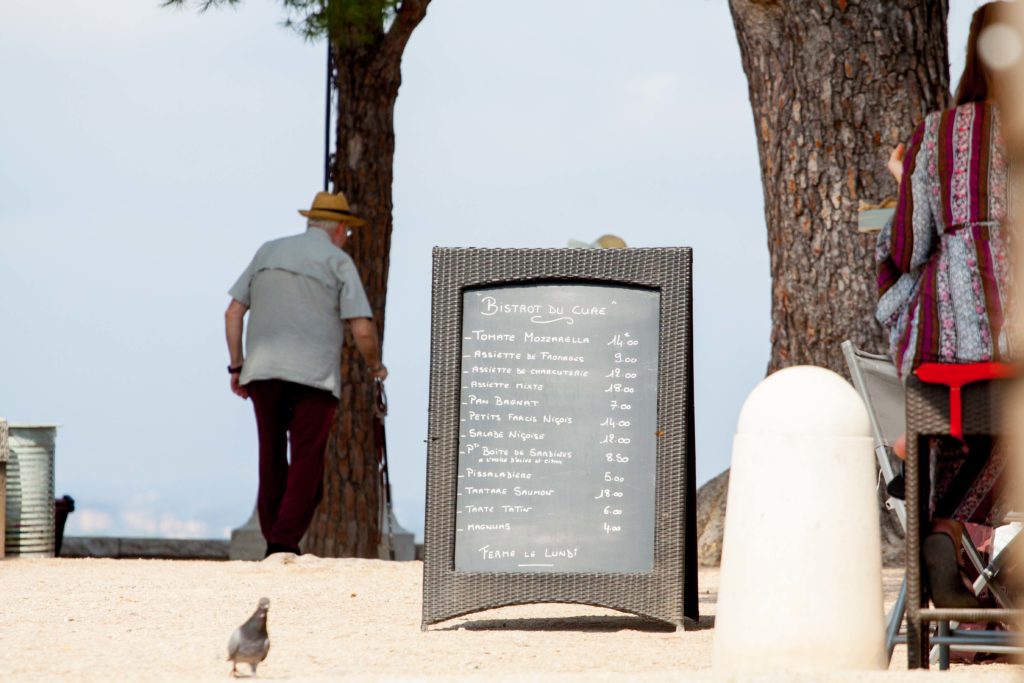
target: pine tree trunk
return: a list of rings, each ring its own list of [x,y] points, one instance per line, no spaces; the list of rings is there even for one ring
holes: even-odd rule
[[[873,261],[875,235],[856,232],[859,199],[874,203],[896,194],[896,185],[884,166],[892,147],[908,139],[915,125],[930,111],[945,107],[949,101],[947,29],[948,0],[729,0],[749,89],[760,158],[772,282],[772,349],[767,372],[794,365],[818,365],[848,376],[840,345],[847,338],[864,350],[886,353],[885,337],[873,314],[877,297]],[[899,561],[903,552],[902,531],[892,515],[883,509],[881,516],[883,559],[889,564]]]
[[[355,212],[368,220],[367,226],[356,229],[345,245],[361,275],[382,344],[384,339],[384,318],[392,225],[392,188],[394,145],[394,108],[401,80],[400,61],[409,37],[424,16],[429,0],[405,0],[389,30],[367,38],[346,37],[332,42],[334,77],[338,108],[336,146],[331,175],[333,191],[344,191]],[[305,550],[324,557],[378,557],[379,549],[381,490],[374,427],[374,389],[363,361],[348,332],[341,356],[342,393],[326,456],[323,499],[304,541]]]
[[[840,345],[847,338],[865,350],[885,352],[885,341],[872,313],[877,299],[873,265],[874,237],[856,231],[858,199],[877,201],[896,194],[896,185],[884,167],[891,148],[908,139],[914,127],[928,112],[946,106],[948,99],[947,0],[730,0],[754,117],[760,157],[772,281],[772,351],[768,371],[799,364],[821,365],[847,376]]]

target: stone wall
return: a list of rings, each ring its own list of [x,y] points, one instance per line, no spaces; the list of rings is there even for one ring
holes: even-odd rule
[[[697,493],[697,545],[698,561],[701,566],[716,566],[720,565],[724,529],[729,476],[728,469],[702,485]],[[884,508],[882,501],[885,489],[881,489],[879,496],[880,507],[882,563],[886,566],[902,566],[904,559],[904,536],[895,515]]]
[[[61,557],[119,558],[176,559],[227,560],[229,542],[225,540],[209,539],[120,538],[116,537],[92,537],[66,536],[63,541]]]

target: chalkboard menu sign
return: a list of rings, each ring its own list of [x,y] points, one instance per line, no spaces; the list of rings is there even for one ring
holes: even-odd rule
[[[464,292],[463,303],[459,460],[454,566],[458,571],[561,572],[647,572],[653,567],[659,292],[601,284],[548,284],[489,287]]]
[[[500,606],[538,602],[574,602],[608,607],[671,623],[681,628],[697,621],[692,345],[691,252],[686,248],[640,249],[434,249],[423,610],[422,627],[461,615]]]

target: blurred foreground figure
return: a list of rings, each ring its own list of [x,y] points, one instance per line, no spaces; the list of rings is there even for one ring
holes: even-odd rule
[[[257,608],[250,618],[233,632],[229,640],[227,660],[233,663],[231,675],[237,676],[237,663],[248,663],[252,671],[252,676],[256,675],[258,664],[265,660],[270,648],[270,643],[267,628],[267,615],[270,603],[268,598],[263,597],[259,600]]]
[[[344,337],[344,321],[348,321],[356,346],[368,366],[370,377],[385,379],[388,372],[381,362],[378,335],[360,277],[350,256],[342,250],[354,227],[365,225],[365,221],[350,211],[344,194],[317,193],[310,209],[298,211],[308,219],[306,232],[264,243],[229,292],[232,298],[225,315],[231,390],[243,399],[252,398],[259,438],[259,488],[256,508],[269,555],[278,552],[300,553],[299,544],[322,497],[325,449],[341,389],[339,364]],[[249,313],[244,356],[242,338],[244,316]],[[288,440],[292,446],[288,461]]]
[[[876,253],[879,297],[876,316],[889,332],[890,353],[901,377],[907,378],[921,363],[966,363],[1010,360],[1013,350],[1006,322],[1012,276],[1005,232],[1008,213],[1008,165],[1002,133],[1002,116],[995,102],[997,87],[993,70],[982,60],[982,35],[1005,16],[1004,3],[988,3],[975,12],[969,33],[965,68],[956,91],[956,107],[930,113],[917,127],[908,145],[895,148],[887,165],[899,185],[895,214],[879,235]],[[1003,490],[1005,484],[1004,447],[993,447],[991,438],[967,436],[965,445],[953,439],[933,440],[929,453],[932,483],[929,507],[933,531],[924,539],[923,552],[933,602],[938,607],[969,608],[980,604],[969,587],[972,577],[964,574],[960,543],[964,523],[980,525],[987,534],[1005,518],[1009,502]]]
[[[1005,9],[1005,24],[993,28],[983,40],[982,51],[986,61],[996,73],[997,99],[1004,116],[1004,134],[1010,165],[1018,170],[1024,162],[1024,4],[1018,1]],[[1012,217],[1010,228],[1014,236],[1013,241],[1016,286],[1011,293],[1015,301],[1019,301],[1021,296],[1020,285],[1024,280],[1019,270],[1024,262],[1024,250],[1020,237],[1022,228],[1020,213],[1017,209]],[[1012,481],[1024,483],[1024,441],[1018,432],[1012,441],[1011,456],[1008,466],[1012,474]],[[1018,381],[1013,401],[1007,408],[1008,413],[1007,424],[1024,425],[1024,386]],[[1011,577],[1010,586],[1015,589],[1018,597],[1016,607],[1021,607],[1020,596],[1024,595],[1024,572],[1019,569]],[[1024,176],[1015,171],[1010,177],[1012,197],[1024,197]],[[1016,511],[1024,511],[1024,490],[1019,486],[1010,491],[1011,503]],[[1024,331],[1024,318],[1018,315],[1012,322],[1015,336],[1019,339]],[[1024,551],[1011,560],[1019,567],[1024,566]],[[1017,625],[1024,630],[1024,622]]]

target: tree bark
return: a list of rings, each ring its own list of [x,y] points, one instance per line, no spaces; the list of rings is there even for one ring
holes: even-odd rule
[[[929,111],[946,107],[949,97],[946,21],[949,0],[730,0],[753,112],[760,158],[772,282],[772,349],[768,372],[792,365],[813,364],[847,375],[839,344],[846,338],[865,350],[884,352],[887,346],[872,313],[877,299],[873,264],[874,236],[856,232],[858,200],[878,201],[896,194],[896,185],[884,166],[892,146],[908,139],[914,127]]]
[[[909,139],[915,125],[930,111],[946,107],[949,101],[947,28],[948,0],[729,0],[748,84],[760,159],[772,283],[772,350],[767,372],[794,365],[817,365],[849,376],[839,345],[847,338],[863,349],[885,354],[888,345],[873,313],[877,298],[873,260],[875,235],[857,233],[858,200],[875,203],[896,194],[896,185],[884,166],[892,147]],[[892,514],[881,511],[883,558],[887,564],[899,561],[903,550],[902,531]]]
[[[384,319],[392,226],[392,191],[394,144],[394,107],[401,81],[401,57],[410,36],[425,15],[429,0],[404,0],[389,29],[366,36],[364,28],[333,38],[332,49],[334,67],[333,80],[337,96],[336,149],[331,167],[331,180],[334,191],[343,191],[356,213],[366,218],[369,224],[356,230],[345,245],[361,275],[382,344],[384,337]],[[303,543],[306,550],[325,557],[379,557],[381,490],[374,430],[374,390],[365,366],[348,332],[341,355],[342,392],[328,448],[324,482],[324,497]]]

